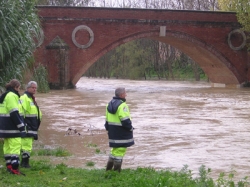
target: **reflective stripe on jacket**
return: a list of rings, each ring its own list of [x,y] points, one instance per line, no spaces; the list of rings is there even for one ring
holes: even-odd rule
[[[25,130],[25,126],[21,117],[19,113],[19,96],[16,94],[10,91],[11,92],[8,92],[3,101],[3,103],[0,103],[0,137],[3,138],[10,138],[21,137],[21,131],[24,132]]]
[[[110,113],[108,109],[111,103],[114,102],[112,103],[118,102],[113,99],[109,104],[107,107],[106,112],[106,122],[105,127],[108,132],[109,140],[109,146],[112,147],[128,147],[134,145],[132,120],[131,122],[129,109],[126,103],[122,101],[121,100],[118,106],[115,110],[117,112]]]
[[[37,132],[39,128],[41,120],[42,115],[41,111],[37,105],[36,106],[32,98],[29,94],[30,93],[25,92],[20,98],[22,107],[22,112],[24,116],[24,120],[27,125],[27,133],[26,137],[34,137],[35,140],[39,139],[38,138],[38,134]]]

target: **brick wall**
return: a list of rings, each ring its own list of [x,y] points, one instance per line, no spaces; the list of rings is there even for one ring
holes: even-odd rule
[[[64,85],[64,87],[73,87],[77,82],[85,71],[102,56],[109,51],[122,44],[140,38],[149,38],[167,43],[183,51],[196,61],[207,74],[212,82],[230,84],[240,84],[247,80],[247,73],[248,71],[246,47],[237,51],[230,48],[228,44],[228,36],[231,31],[239,28],[235,13],[217,12],[191,11],[165,10],[133,9],[105,8],[75,7],[48,7],[44,6],[38,8],[45,37],[42,44],[35,52],[36,61],[42,63],[49,68],[50,85],[60,89],[60,85]],[[52,54],[46,47],[58,36],[68,47],[68,68],[67,77],[62,78],[57,65],[48,65],[56,63]],[[72,34],[76,27],[83,25],[89,28],[93,33],[94,39],[90,46],[84,49],[77,47],[72,40]],[[81,45],[85,45],[90,41],[91,35],[85,28],[75,33],[75,41]],[[242,36],[234,36],[234,44],[242,43]],[[161,26],[166,26],[166,32],[165,36],[159,36]],[[60,80],[67,81],[62,84]]]

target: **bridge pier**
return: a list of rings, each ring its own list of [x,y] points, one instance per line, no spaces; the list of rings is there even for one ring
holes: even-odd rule
[[[247,68],[248,66],[247,73],[247,77],[248,83],[250,83],[250,48],[247,53]],[[249,86],[250,86],[250,85],[249,85]]]
[[[217,87],[228,88],[240,88],[244,86],[240,84],[230,84],[216,83],[211,83],[211,87],[213,87],[217,88],[215,87],[219,88]]]

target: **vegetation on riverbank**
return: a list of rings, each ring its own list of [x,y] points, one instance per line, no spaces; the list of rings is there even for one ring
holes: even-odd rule
[[[1,169],[0,170],[0,187],[14,187],[18,186],[23,187],[71,187],[73,186],[86,187],[161,187],[171,186],[172,187],[232,187],[236,186],[241,187],[245,187],[249,186],[248,178],[246,177],[236,183],[234,180],[234,175],[232,172],[229,174],[221,173],[216,180],[210,177],[211,169],[201,166],[199,169],[199,173],[197,177],[194,177],[193,172],[187,168],[189,166],[185,166],[179,171],[173,171],[168,169],[164,170],[156,170],[152,168],[123,169],[120,173],[112,171],[105,172],[105,169],[94,169],[87,165],[86,168],[75,168],[69,167],[63,163],[55,165],[50,164],[49,156],[65,157],[70,155],[67,151],[60,148],[53,150],[36,150],[32,157],[31,164],[32,168],[28,169],[20,168],[21,172],[25,173],[25,176],[19,176],[10,174],[6,171],[4,159],[0,160]],[[0,142],[0,148],[2,151],[3,142]],[[1,150],[0,155],[3,159],[3,154]],[[48,159],[44,158],[48,155]]]
[[[40,20],[36,12],[35,3],[36,5],[36,0],[23,1],[17,0],[10,1],[0,1],[0,13],[1,17],[0,26],[1,30],[0,35],[0,92],[3,92],[5,84],[14,78],[21,80],[24,76],[25,70],[29,69],[32,65],[34,61],[33,57],[33,53],[38,44],[42,38]]]
[[[196,80],[194,81],[206,80],[208,79],[206,75],[202,69],[192,59],[182,52],[175,48],[167,44],[152,40],[144,38],[142,38],[123,44],[108,52],[89,68],[83,76],[92,77],[108,78],[113,77],[121,79],[147,79],[184,80]]]
[[[235,187],[233,186],[245,187],[249,184],[245,179],[236,183],[233,180],[233,175],[226,176],[222,174],[216,181],[209,177],[209,170],[202,166],[200,168],[198,177],[192,177],[192,172],[186,167],[179,171],[163,170],[158,171],[152,168],[138,168],[134,170],[130,169],[125,169],[120,173],[112,171],[107,172],[103,169],[68,168],[64,163],[53,166],[47,161],[43,160],[33,161],[31,169],[21,169],[27,176],[18,176],[7,173],[5,167],[1,168],[0,172],[1,178],[0,183],[1,187],[14,187],[18,186],[23,187],[62,187],[60,186],[69,187],[75,186],[84,187],[154,187],[158,186],[159,187],[169,186],[174,187],[218,187]]]

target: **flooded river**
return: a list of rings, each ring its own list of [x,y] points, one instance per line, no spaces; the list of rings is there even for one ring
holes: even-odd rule
[[[209,83],[201,82],[144,81],[96,79],[92,78],[81,78],[75,90],[53,90],[47,94],[36,94],[37,100],[43,113],[43,119],[39,134],[39,139],[35,144],[42,144],[46,148],[61,147],[71,152],[72,156],[63,158],[57,158],[51,161],[55,163],[63,162],[69,166],[78,167],[86,167],[87,162],[95,162],[94,168],[104,168],[109,154],[107,134],[104,129],[105,117],[105,106],[114,95],[115,88],[119,86],[125,87],[127,92],[127,103],[130,107],[133,125],[135,128],[134,133],[135,145],[129,148],[123,162],[123,168],[152,167],[158,169],[170,168],[175,171],[180,170],[185,164],[194,173],[198,173],[198,169],[202,165],[212,169],[212,176],[218,177],[220,172],[236,171],[235,176],[241,178],[250,175],[250,88],[212,88]],[[70,127],[72,132],[66,133]]]

